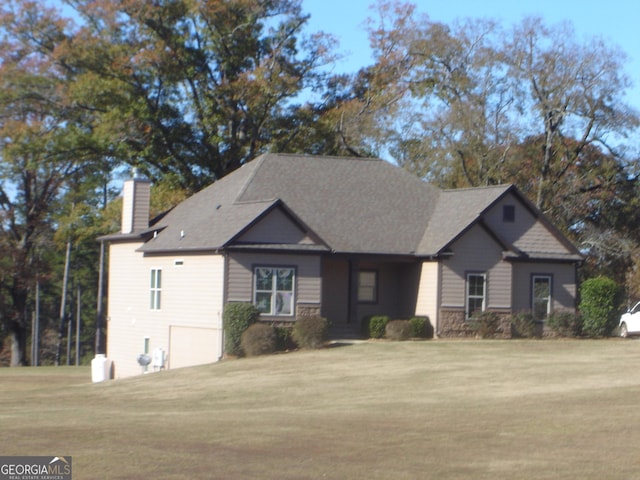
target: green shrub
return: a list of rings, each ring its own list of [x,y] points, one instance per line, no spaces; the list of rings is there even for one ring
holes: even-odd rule
[[[263,323],[254,323],[247,328],[241,335],[241,348],[244,354],[248,356],[256,356],[270,354],[275,352],[277,340],[276,335],[275,328],[270,325]]]
[[[370,321],[372,317],[372,315],[367,315],[362,318],[361,323],[361,332],[363,337],[365,338],[369,338],[370,336]]]
[[[581,292],[580,313],[583,320],[583,333],[590,337],[600,337],[610,335],[616,327],[620,304],[620,290],[617,284],[611,279],[604,277],[598,277],[589,279],[582,283]]]
[[[293,328],[292,336],[294,340],[300,348],[316,349],[322,347],[328,338],[328,322],[325,318],[317,316],[306,316],[297,319]]]
[[[407,320],[392,320],[387,323],[385,329],[385,335],[388,339],[397,341],[401,341],[408,340],[412,335],[412,328],[411,323]]]
[[[259,317],[259,312],[253,304],[249,303],[233,302],[226,305],[223,312],[223,320],[225,340],[225,353],[232,355],[242,355],[241,338],[242,333],[251,325],[258,321]]]
[[[390,319],[387,315],[380,315],[378,316],[372,316],[369,321],[369,336],[372,338],[383,338],[385,334],[386,326]]]
[[[500,330],[500,316],[493,312],[483,311],[475,314],[471,320],[470,327],[476,334],[478,336],[482,338],[494,338]]]
[[[518,312],[512,316],[511,323],[511,334],[512,338],[533,338],[539,335],[538,332],[538,326],[536,320],[531,312]]]
[[[415,338],[432,338],[433,334],[431,325],[427,317],[414,317],[409,320],[411,327],[411,336]]]
[[[582,335],[582,322],[580,316],[573,312],[567,311],[552,312],[547,319],[547,326],[556,334],[563,337],[576,337]]]
[[[293,326],[287,326],[279,325],[274,327],[276,335],[276,350],[283,351],[292,350],[296,348],[296,345],[293,339]]]

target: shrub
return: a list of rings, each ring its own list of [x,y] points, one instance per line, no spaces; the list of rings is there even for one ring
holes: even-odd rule
[[[363,336],[363,337],[368,338],[370,337],[370,321],[372,317],[372,315],[367,315],[362,318],[361,323],[361,332]]]
[[[411,336],[415,338],[429,338],[433,336],[431,325],[427,317],[414,317],[409,320],[411,327]]]
[[[528,312],[521,312],[514,314],[511,320],[511,334],[512,338],[532,338],[537,336],[537,323],[532,313]]]
[[[328,322],[325,318],[317,316],[306,316],[298,319],[295,323],[292,334],[294,340],[300,348],[307,348],[314,349],[322,347],[328,338]]]
[[[471,320],[470,327],[480,338],[493,338],[500,330],[500,317],[496,313],[484,311],[474,315]]]
[[[256,322],[259,318],[259,312],[253,304],[249,303],[234,302],[226,305],[223,312],[223,320],[225,339],[225,350],[227,354],[234,355],[242,355],[241,340],[241,335],[248,327]]]
[[[408,340],[412,335],[412,328],[411,323],[407,320],[394,320],[387,323],[385,329],[385,335],[388,339],[397,341],[401,341]]]
[[[256,356],[275,353],[277,340],[275,329],[270,325],[262,323],[254,323],[247,328],[241,335],[241,348],[244,354],[248,356]]]
[[[387,315],[381,315],[379,316],[371,316],[369,323],[369,336],[372,338],[383,338],[385,334],[386,326],[390,319]]]
[[[582,331],[582,322],[579,316],[573,312],[565,311],[558,312],[554,312],[550,314],[547,320],[547,326],[556,334],[563,337],[576,337],[581,335]]]
[[[620,290],[615,282],[611,279],[604,277],[596,277],[585,281],[582,285],[581,292],[580,312],[583,320],[583,333],[591,337],[600,337],[610,335],[616,327],[620,304]]]
[[[284,351],[288,350],[292,350],[296,348],[295,342],[292,337],[293,326],[286,326],[280,325],[274,327],[276,336],[276,350]]]

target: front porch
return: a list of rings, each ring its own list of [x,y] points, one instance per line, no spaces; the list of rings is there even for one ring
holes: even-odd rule
[[[398,318],[409,318],[415,314],[420,268],[420,264],[413,258],[390,256],[370,256],[328,256],[322,259],[322,298],[321,315],[330,322],[330,337],[334,339],[344,338],[355,339],[363,337],[363,320],[375,315],[386,315],[393,319]]]

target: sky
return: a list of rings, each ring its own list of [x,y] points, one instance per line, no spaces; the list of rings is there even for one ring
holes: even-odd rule
[[[577,42],[595,37],[603,38],[608,45],[620,47],[628,56],[625,71],[635,85],[626,98],[628,103],[640,111],[640,3],[635,0],[448,0],[414,0],[408,2],[417,5],[417,13],[429,15],[430,20],[450,24],[457,18],[489,18],[497,20],[506,28],[518,23],[526,16],[539,16],[549,26],[568,20],[575,28]],[[375,13],[369,7],[375,0],[302,0],[303,12],[310,14],[309,32],[322,31],[335,35],[341,44],[339,50],[345,57],[336,67],[336,71],[354,73],[360,67],[368,64],[371,58],[364,23],[368,17],[373,17]]]

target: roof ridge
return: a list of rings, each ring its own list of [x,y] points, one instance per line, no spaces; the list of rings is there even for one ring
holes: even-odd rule
[[[297,158],[311,159],[316,160],[320,159],[337,160],[349,160],[372,161],[379,161],[383,162],[386,160],[376,157],[360,157],[350,156],[328,155],[318,155],[303,153],[286,153],[273,153],[263,154],[262,156],[280,157]]]
[[[262,199],[246,200],[242,200],[234,201],[233,204],[236,205],[242,205],[259,204],[263,203],[265,204],[269,204],[282,200],[278,197],[274,197],[276,198]]]
[[[454,188],[442,189],[443,192],[451,193],[452,192],[462,192],[472,190],[477,190],[500,189],[505,189],[513,186],[513,183],[507,183],[503,184],[493,185],[480,186],[470,187]]]
[[[243,165],[239,168],[243,168],[250,165],[255,162],[256,164],[253,169],[245,180],[234,199],[233,204],[243,202],[240,200],[249,187],[256,175],[258,171],[264,162],[267,154],[262,154],[254,160]]]

